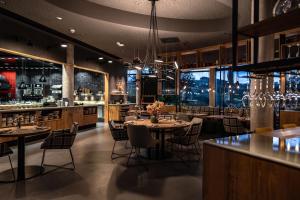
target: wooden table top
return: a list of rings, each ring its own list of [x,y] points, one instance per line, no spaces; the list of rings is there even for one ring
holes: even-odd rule
[[[50,131],[51,129],[48,127],[39,128],[35,126],[23,126],[19,129],[15,128],[17,127],[5,128],[1,128],[0,130],[0,137],[23,137],[35,135],[45,133]],[[8,131],[4,133],[1,133],[3,131]]]
[[[186,127],[192,125],[190,124],[192,123],[183,121],[167,120],[159,120],[159,123],[151,123],[151,121],[147,119],[142,120],[140,119],[141,120],[128,121],[124,123],[125,126],[132,125],[143,125],[149,128],[150,129],[173,129]]]
[[[300,127],[298,127],[294,128],[282,129],[275,130],[271,132],[269,132],[259,133],[259,135],[269,136],[271,137],[275,137],[283,139],[288,138],[300,137]]]

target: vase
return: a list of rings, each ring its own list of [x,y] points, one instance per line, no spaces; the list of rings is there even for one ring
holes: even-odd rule
[[[276,16],[284,14],[292,10],[300,8],[300,0],[278,0],[275,5],[273,9],[273,16]]]
[[[158,123],[158,119],[156,115],[152,115],[150,118],[151,123]]]

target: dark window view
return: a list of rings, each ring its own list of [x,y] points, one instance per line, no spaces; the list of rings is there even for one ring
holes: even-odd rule
[[[137,71],[135,70],[128,70],[127,73],[127,88],[128,98],[128,102],[133,103],[137,102],[136,101],[136,75]]]
[[[188,71],[190,72],[185,72],[181,73],[180,78],[180,82],[181,88],[180,97],[181,103],[189,105],[207,106],[209,103],[209,71]]]
[[[217,70],[216,73],[216,106],[225,107],[231,106],[234,107],[243,107],[242,98],[249,90],[249,83],[250,85],[249,77],[249,73],[247,72],[231,72],[227,70]]]

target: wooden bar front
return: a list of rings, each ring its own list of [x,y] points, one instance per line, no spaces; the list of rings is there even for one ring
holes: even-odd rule
[[[203,179],[203,200],[299,200],[300,174],[300,169],[291,167],[278,163],[233,151],[207,144],[204,144]]]

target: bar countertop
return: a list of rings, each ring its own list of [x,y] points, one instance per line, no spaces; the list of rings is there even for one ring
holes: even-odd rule
[[[300,169],[300,137],[288,138],[284,139],[280,139],[277,137],[266,136],[254,134],[246,134],[244,135],[234,136],[228,137],[209,140],[204,142],[206,144],[216,146],[222,148],[240,153],[249,155],[255,157],[268,160],[286,165]]]
[[[69,106],[64,107],[66,106],[47,107],[28,107],[30,108],[23,107],[19,107],[15,106],[15,108],[7,109],[3,109],[1,110],[0,108],[0,113],[18,112],[30,111],[45,110],[64,109],[70,108],[83,107],[96,107],[99,105],[97,104],[88,104],[86,105]]]

